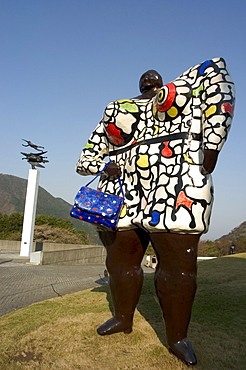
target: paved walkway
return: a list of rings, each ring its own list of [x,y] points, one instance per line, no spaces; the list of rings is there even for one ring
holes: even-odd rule
[[[20,257],[18,252],[0,251],[0,316],[4,315],[37,302],[63,295],[72,293],[91,288],[108,283],[108,278],[104,276],[105,264],[91,265],[34,265],[28,264],[30,257]],[[143,267],[145,273],[151,273],[154,269]]]

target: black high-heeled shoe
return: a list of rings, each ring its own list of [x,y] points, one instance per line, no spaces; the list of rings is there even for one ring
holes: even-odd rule
[[[118,320],[115,316],[110,319],[103,324],[98,328],[97,329],[97,333],[100,335],[110,335],[116,333],[123,332],[126,334],[128,334],[132,332],[132,323],[127,322],[126,318],[122,315],[122,320]]]
[[[177,342],[177,343],[170,345],[169,346],[169,351],[182,361],[188,366],[193,366],[197,364],[197,359],[191,344],[188,339],[189,338],[185,338],[182,340]]]

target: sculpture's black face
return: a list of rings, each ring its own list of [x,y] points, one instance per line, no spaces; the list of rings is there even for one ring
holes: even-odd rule
[[[140,92],[143,93],[144,93],[152,89],[153,88],[159,88],[163,86],[163,82],[162,78],[158,72],[154,70],[149,70],[143,74],[140,79],[139,84]]]

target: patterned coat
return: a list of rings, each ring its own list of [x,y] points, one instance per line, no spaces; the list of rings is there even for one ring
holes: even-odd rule
[[[140,227],[150,232],[169,232],[195,234],[205,233],[208,229],[213,199],[213,188],[211,175],[201,175],[204,149],[210,149],[220,151],[227,137],[231,124],[234,106],[234,85],[227,70],[225,61],[221,58],[215,58],[204,62],[189,69],[172,82],[163,86],[155,97],[151,99],[126,99],[114,101],[107,106],[102,119],[92,134],[82,152],[76,167],[77,172],[82,175],[96,174],[103,169],[105,156],[116,162],[121,167],[124,192],[126,205],[122,211],[118,229],[123,230]],[[102,176],[98,186],[102,191],[120,195],[120,191],[117,179]]]

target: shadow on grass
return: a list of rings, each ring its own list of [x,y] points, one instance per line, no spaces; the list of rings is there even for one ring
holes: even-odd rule
[[[192,342],[195,346],[195,351],[199,359],[198,369],[222,369],[237,370],[245,368],[245,353],[246,349],[245,322],[246,292],[245,285],[246,263],[246,258],[237,258],[224,257],[208,261],[202,261],[198,263],[198,288],[193,307],[191,322],[189,328],[189,336]],[[154,330],[161,343],[166,347],[165,327],[158,301],[155,292],[154,281],[154,273],[145,274],[143,288],[137,308],[140,313]],[[110,294],[109,286],[105,285],[94,289],[94,291],[106,293],[110,311],[113,313],[113,307]]]
[[[157,297],[156,298],[154,283],[154,273],[149,273],[144,275],[144,280],[140,298],[138,303],[137,308],[140,313],[154,330],[161,343],[165,346],[167,346],[166,338],[165,333],[165,327]],[[109,287],[108,280],[101,279],[96,282],[103,285],[93,289],[92,292],[97,292],[106,293],[106,299],[107,299],[112,316],[114,315],[114,310]]]

